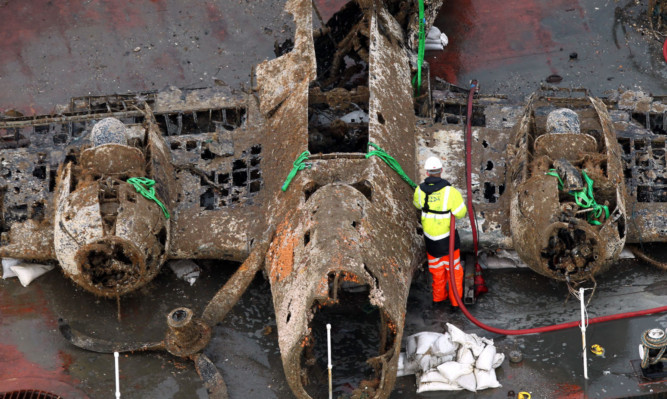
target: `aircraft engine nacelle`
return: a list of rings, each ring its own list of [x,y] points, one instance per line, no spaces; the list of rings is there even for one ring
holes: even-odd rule
[[[78,285],[95,294],[107,297],[115,297],[132,291],[144,285],[156,276],[168,253],[170,225],[162,210],[155,202],[144,197],[126,180],[131,177],[145,177],[146,159],[141,148],[124,144],[108,143],[83,150],[76,162],[68,162],[61,167],[56,189],[54,227],[54,250],[64,273]]]

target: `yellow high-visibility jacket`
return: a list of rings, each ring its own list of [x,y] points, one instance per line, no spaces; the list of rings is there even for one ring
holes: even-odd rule
[[[467,210],[461,194],[458,190],[450,185],[446,180],[436,177],[427,177],[425,181],[416,188],[414,193],[413,202],[417,209],[422,210],[421,221],[426,243],[427,251],[433,256],[439,257],[448,253],[448,241],[450,229],[450,217],[452,213],[458,219],[465,217]],[[460,247],[460,241],[457,233],[456,238],[456,247]],[[428,193],[428,206],[425,208],[425,200]]]

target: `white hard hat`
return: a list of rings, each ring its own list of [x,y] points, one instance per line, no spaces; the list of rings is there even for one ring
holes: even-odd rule
[[[443,166],[442,165],[441,160],[436,157],[433,156],[428,158],[425,162],[424,166],[425,170],[429,171],[436,170],[441,170]]]

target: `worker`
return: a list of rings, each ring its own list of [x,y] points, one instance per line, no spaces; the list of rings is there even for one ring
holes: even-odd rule
[[[459,298],[455,298],[451,284],[447,293],[447,287],[450,277],[450,271],[453,270],[456,286],[460,296],[463,292],[463,282],[464,272],[460,262],[460,239],[457,230],[455,234],[455,250],[453,256],[453,265],[450,265],[451,254],[449,253],[450,218],[452,214],[458,219],[465,217],[467,210],[460,192],[446,180],[441,178],[442,170],[442,162],[436,157],[429,157],[424,164],[427,177],[415,190],[413,201],[416,208],[422,211],[421,220],[426,247],[429,270],[433,277],[432,288],[433,302],[444,302],[449,296],[452,307],[458,307]]]

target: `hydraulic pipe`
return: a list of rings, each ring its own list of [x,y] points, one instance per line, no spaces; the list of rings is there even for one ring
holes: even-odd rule
[[[481,328],[494,333],[502,335],[521,335],[541,333],[566,329],[580,326],[578,321],[525,329],[521,329],[513,330],[496,328],[485,324],[474,317],[468,310],[462,300],[457,300],[462,311],[469,320],[476,325]],[[663,306],[654,308],[643,310],[596,317],[589,320],[588,324],[592,324],[609,321],[624,319],[658,313],[667,311],[667,306]],[[452,214],[450,222],[450,228],[449,251],[450,255],[454,253],[455,219]],[[457,299],[461,297],[456,285],[454,277],[454,273],[450,273],[450,284]]]

